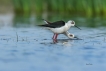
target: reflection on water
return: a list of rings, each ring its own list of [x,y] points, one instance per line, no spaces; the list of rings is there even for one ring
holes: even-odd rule
[[[13,24],[14,15],[12,14],[0,14],[0,27],[6,26],[9,27],[7,26],[12,26]]]
[[[104,23],[106,23],[105,19],[99,18],[101,17],[98,17],[94,18],[96,17],[92,18],[81,17],[75,16],[60,16],[59,14],[59,16],[56,14],[54,14],[50,16],[47,18],[43,18],[51,22],[57,21],[60,20],[64,20],[66,22],[69,20],[74,20],[78,26],[82,26],[91,27],[95,27],[106,26],[106,24]],[[14,25],[16,26],[20,24],[21,24],[22,27],[22,23],[24,25],[31,25],[44,24],[43,19],[42,21],[42,16],[38,17],[40,16],[36,16],[36,17],[32,15],[33,16],[28,17],[20,16],[22,17],[16,16],[14,19]]]
[[[51,36],[52,38],[53,33],[49,32],[46,30],[42,30],[42,28],[35,27],[31,28],[5,28],[5,27],[0,29],[0,71],[45,71],[71,71],[99,71],[102,69],[103,69],[102,71],[105,71],[106,69],[106,43],[106,37],[105,33],[106,29],[102,27],[103,28],[95,28],[97,29],[90,28],[86,28],[80,27],[84,30],[79,30],[75,28],[70,28],[72,29],[68,31],[74,34],[78,37],[82,39],[83,40],[71,40],[67,39],[67,37],[63,35],[59,35],[58,40],[59,40],[57,44],[53,44],[52,41]],[[17,37],[18,34],[18,39]],[[17,32],[17,36],[16,34]]]
[[[13,16],[15,15],[13,14],[4,14],[6,15],[1,14],[0,17],[0,24],[1,28],[3,26],[7,26],[22,27],[22,26],[25,27],[34,26],[38,24],[44,24],[44,22],[42,20],[42,16],[38,16],[32,15],[28,16],[20,15],[22,16],[18,15]],[[60,20],[64,20],[66,22],[69,20],[74,20],[78,26],[94,27],[106,26],[106,24],[104,23],[106,23],[105,19],[100,18],[100,17],[93,18],[89,18],[74,16],[61,16],[56,14],[52,14],[54,15],[50,15],[48,18],[44,18],[51,22],[57,21]]]

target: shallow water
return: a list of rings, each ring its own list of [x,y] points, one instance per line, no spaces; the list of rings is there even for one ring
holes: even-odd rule
[[[43,28],[34,27],[30,28],[13,28],[9,27],[11,28],[0,28],[0,71],[102,71],[106,71],[106,29],[102,27],[100,28],[91,28],[79,27],[83,30],[79,30],[75,28],[71,28],[68,32],[72,33],[82,40],[75,40],[69,39],[65,36],[63,35],[59,35],[58,39],[58,43],[54,44],[52,42],[52,37],[53,33]]]

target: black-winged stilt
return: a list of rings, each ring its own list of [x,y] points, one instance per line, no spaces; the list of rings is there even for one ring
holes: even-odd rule
[[[48,29],[49,29],[54,33],[53,38],[53,42],[56,43],[57,42],[57,38],[58,34],[63,34],[67,36],[69,38],[76,38],[74,35],[69,33],[68,31],[72,25],[73,26],[74,26],[81,30],[79,27],[75,26],[75,22],[71,20],[69,20],[66,24],[65,22],[61,20],[62,21],[57,21],[52,23],[43,19],[46,24],[42,25],[40,25],[38,26],[48,27]]]

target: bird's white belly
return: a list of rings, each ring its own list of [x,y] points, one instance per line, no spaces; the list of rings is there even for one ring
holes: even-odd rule
[[[60,34],[66,32],[69,28],[66,26],[62,26],[64,27],[54,28],[50,28],[51,31],[55,33],[59,33]]]

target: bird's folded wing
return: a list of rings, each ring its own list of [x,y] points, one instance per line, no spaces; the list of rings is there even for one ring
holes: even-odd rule
[[[45,25],[37,25],[39,26],[46,27],[55,28],[57,28],[53,26],[48,24],[43,24]]]

